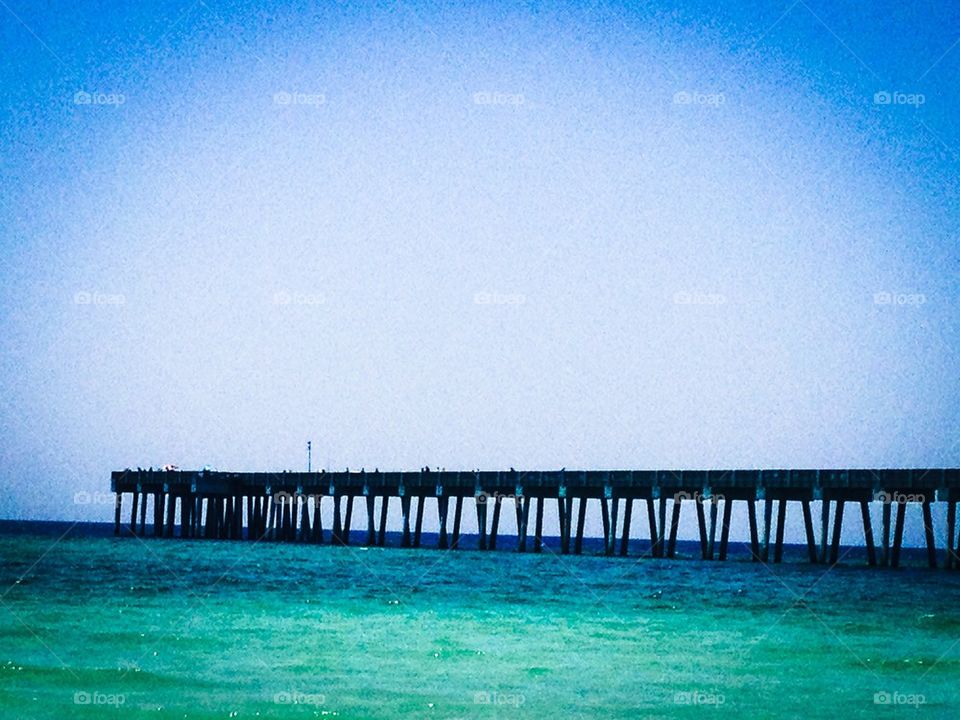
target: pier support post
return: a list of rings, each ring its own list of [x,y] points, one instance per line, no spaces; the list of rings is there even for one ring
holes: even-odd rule
[[[765,563],[769,562],[769,543],[771,531],[773,499],[765,498],[764,503],[763,519],[760,551],[761,561]]]
[[[173,493],[168,493],[168,500],[166,504],[167,508],[167,515],[164,533],[164,537],[169,538],[173,538],[174,532],[175,520],[178,496]]]
[[[122,501],[122,497],[123,493],[119,491],[115,493],[115,511],[114,534],[115,536],[119,536],[121,523]]]
[[[342,504],[344,496],[335,492],[334,499],[334,515],[331,542],[337,545],[344,545],[344,527],[342,511]]]
[[[842,524],[845,502],[842,498],[836,501],[836,507],[834,517],[833,535],[830,554],[830,566],[835,565],[838,561],[839,549]]]
[[[314,544],[324,544],[322,516],[322,495],[318,493],[313,495],[313,518],[311,532],[311,539]]]
[[[205,496],[205,516],[204,539],[214,539],[217,528],[217,518],[216,503],[214,498],[210,496]]]
[[[417,498],[417,510],[414,531],[414,540],[413,545],[415,548],[419,548],[421,544],[423,515],[425,500],[425,495],[419,495]]]
[[[411,544],[410,508],[411,502],[411,497],[405,493],[401,498],[402,526],[402,532],[401,547],[408,548]]]
[[[497,541],[502,502],[502,496],[497,493],[492,496],[488,496],[488,502],[493,499],[493,506],[492,521],[489,535],[488,550],[495,550]]]
[[[632,516],[633,498],[626,498],[625,503],[622,534],[620,548],[620,556],[628,556],[628,548],[630,536],[630,529]]]
[[[774,563],[781,563],[782,561],[787,501],[781,498],[778,502],[778,510],[776,536],[774,552]]]
[[[904,502],[897,502],[897,511],[895,523],[893,546],[891,556],[891,567],[895,568],[899,567],[899,563],[900,551],[902,544],[904,526],[905,510],[906,506]]]
[[[818,559],[815,536],[813,526],[810,504],[807,499],[802,502],[802,507],[805,531],[809,559],[811,563],[816,564]]]
[[[235,525],[235,497],[231,495],[224,498],[223,502],[224,506],[223,521],[221,532],[221,538],[226,539],[232,539],[235,537],[233,533]]]
[[[750,536],[751,562],[757,562],[761,560],[759,545],[758,529],[756,509],[756,499],[752,498],[748,500],[748,517]]]
[[[484,493],[476,497],[476,508],[479,539],[478,546],[480,550],[487,550],[487,525],[486,521],[488,496]]]
[[[544,497],[541,496],[537,498],[537,505],[535,521],[534,553],[542,553],[542,531],[543,527]]]
[[[619,498],[613,496],[610,501],[610,526],[607,538],[606,551],[606,555],[610,556],[614,554],[616,545],[618,516],[619,510]]]
[[[375,499],[375,495],[369,494],[366,497],[367,523],[367,534],[366,547],[373,547],[376,543]]]
[[[234,498],[234,538],[241,541],[243,538],[244,523],[243,502],[244,500],[242,495],[236,495]]]
[[[882,515],[882,545],[881,566],[885,567],[889,566],[891,558],[890,556],[891,504],[888,498],[884,497],[881,511]]]
[[[830,505],[830,500],[824,498],[821,502],[821,518],[820,537],[819,560],[820,564],[825,564],[828,559],[829,529]]]
[[[948,571],[956,566],[960,566],[960,558],[958,558],[956,546],[956,514],[957,504],[952,498],[948,498],[947,513],[947,536],[945,566]]]
[[[674,558],[676,549],[678,530],[683,497],[683,493],[678,493],[674,495],[671,513],[671,520],[668,543],[666,554],[668,558]]]
[[[666,531],[666,509],[667,497],[661,493],[658,504],[657,542],[657,557],[662,558],[665,556],[665,545],[667,536]]]
[[[727,556],[728,543],[733,500],[729,498],[724,498],[724,506],[721,524],[721,537],[719,551],[719,561],[725,561]]]
[[[869,503],[861,500],[860,504],[865,541],[869,566],[876,566],[876,554],[869,508]]]
[[[390,498],[390,494],[384,494],[381,498],[381,509],[379,521],[378,540],[378,544],[381,548],[385,546],[385,538],[388,513],[388,509]]]
[[[147,504],[149,497],[149,493],[142,493],[140,509],[138,535],[142,537],[145,536],[146,518]]]
[[[706,522],[702,496],[697,496],[694,500],[697,512],[698,527],[699,531],[701,550],[701,555],[702,559],[706,560],[708,547]]]
[[[154,494],[153,533],[154,537],[161,537],[164,524],[164,520],[165,500],[166,496],[163,492],[158,490]]]
[[[456,550],[459,547],[462,511],[464,496],[460,495],[456,497],[454,517],[454,524],[451,547]]]
[[[646,498],[646,502],[648,521],[651,557],[656,558],[660,557],[660,550],[658,542],[659,535],[657,525],[654,498]]]
[[[563,497],[557,497],[558,512],[558,516],[560,527],[561,554],[569,554],[569,524],[567,520],[567,516],[573,507],[568,507],[568,499]],[[572,499],[569,500],[572,504]]]
[[[238,540],[242,540],[243,522],[243,499],[242,495],[233,495],[231,498],[231,517],[232,521],[230,530],[232,539]]]
[[[350,545],[350,535],[352,527],[352,518],[355,495],[351,493],[346,496],[346,504],[344,522],[341,538],[343,545]]]
[[[519,531],[518,548],[518,552],[526,552],[528,528],[529,513],[531,498],[527,495],[523,495],[522,498],[517,498],[518,508]]]
[[[587,497],[581,496],[578,500],[578,512],[576,536],[574,546],[574,553],[578,555],[582,553],[582,545],[586,512],[586,507]],[[606,517],[604,517],[604,527],[607,524]]]
[[[604,554],[606,555],[609,544],[610,524],[610,511],[609,504],[606,497],[600,497],[601,513],[601,517],[603,530],[604,544]]]
[[[927,494],[922,503],[922,510],[926,543],[928,556],[928,564],[930,568],[936,568],[937,564],[935,540],[931,509],[932,498]]]
[[[709,530],[707,552],[707,559],[713,561],[715,554],[714,550],[715,548],[716,528],[717,524],[718,504],[716,498],[711,496],[710,501]]]
[[[282,540],[282,521],[283,497],[282,493],[278,495],[271,495],[270,502],[270,506],[271,510],[269,524],[269,540],[274,541]]]
[[[312,535],[312,531],[310,519],[309,506],[311,495],[300,495],[300,525],[298,538],[300,542],[309,542]]]
[[[283,540],[290,541],[294,539],[295,535],[293,508],[295,496],[289,493],[284,496],[283,509]]]
[[[449,549],[447,529],[447,521],[449,506],[449,496],[442,494],[437,498],[438,508],[439,534],[438,543],[439,549]]]
[[[190,532],[192,520],[192,513],[193,501],[191,493],[187,492],[181,498],[181,518],[179,534],[179,538],[186,538],[190,537]]]

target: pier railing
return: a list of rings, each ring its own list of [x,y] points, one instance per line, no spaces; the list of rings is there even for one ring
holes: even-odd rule
[[[366,545],[385,545],[388,506],[393,498],[399,499],[403,521],[401,545],[420,547],[425,504],[434,501],[439,525],[438,546],[446,549],[459,547],[464,503],[469,502],[476,514],[480,549],[496,549],[503,506],[514,509],[516,550],[526,552],[532,531],[531,551],[540,552],[543,546],[543,519],[546,505],[555,506],[560,532],[560,553],[582,553],[587,510],[592,506],[599,510],[603,528],[603,553],[629,555],[634,504],[645,506],[648,543],[644,553],[654,558],[675,557],[681,508],[693,505],[697,518],[702,558],[726,560],[733,504],[741,501],[747,506],[752,560],[769,562],[770,537],[774,527],[773,562],[782,561],[786,513],[789,503],[799,503],[803,516],[807,552],[811,563],[837,563],[845,505],[859,505],[867,564],[898,567],[908,506],[919,507],[930,567],[939,565],[931,508],[937,502],[947,503],[947,544],[942,565],[949,569],[960,567],[955,511],[960,497],[960,468],[908,469],[634,470],[374,471],[252,473],[204,471],[123,470],[111,473],[111,490],[116,493],[115,533],[121,535],[123,495],[131,495],[129,532],[142,535],[147,533],[148,501],[152,506],[152,532],[155,536],[348,544],[352,541],[354,501],[362,497],[367,517],[362,524]],[[881,504],[880,552],[878,557],[870,511],[871,502]],[[333,504],[332,527],[324,531],[321,510],[325,503]],[[810,502],[820,501],[819,535],[815,531]],[[452,508],[452,528],[447,531]]]

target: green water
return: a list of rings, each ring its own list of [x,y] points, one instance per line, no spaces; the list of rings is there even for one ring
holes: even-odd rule
[[[747,562],[716,563],[458,551],[344,548],[205,541],[149,540],[0,534],[0,718],[313,718],[839,717],[960,717],[960,573],[911,569],[888,571],[792,564],[767,567]]]

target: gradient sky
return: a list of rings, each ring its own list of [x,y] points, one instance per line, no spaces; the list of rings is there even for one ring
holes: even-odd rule
[[[3,1],[0,5],[0,311],[1,517],[109,519],[109,505],[76,505],[75,492],[104,490],[111,469],[172,463],[244,470],[302,469],[309,438],[317,466],[496,468],[892,467],[958,465],[957,327],[960,112],[960,7],[944,3],[786,1],[717,8],[716,3],[576,4],[262,4],[197,0],[160,5]]]

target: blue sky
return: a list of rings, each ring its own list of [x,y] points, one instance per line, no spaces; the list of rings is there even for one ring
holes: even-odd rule
[[[109,507],[76,507],[74,492],[103,488],[111,468],[164,464],[262,470],[302,467],[305,441],[312,438],[318,463],[335,467],[744,467],[957,465],[957,328],[960,9],[946,4],[770,2],[718,9],[714,4],[252,4],[186,0],[169,6],[3,2],[0,9],[0,275],[3,287],[0,392],[3,517],[108,518]]]

